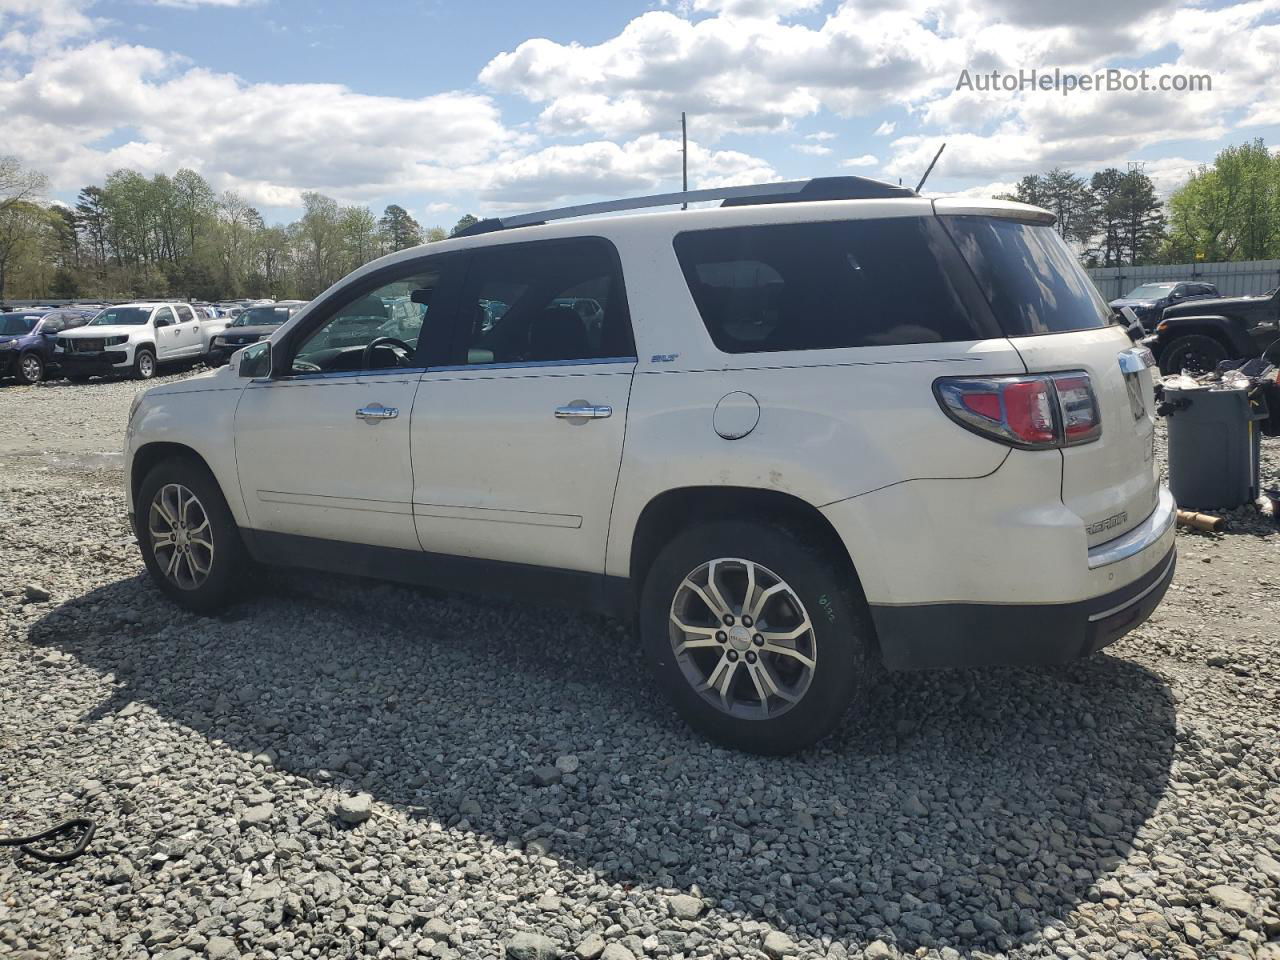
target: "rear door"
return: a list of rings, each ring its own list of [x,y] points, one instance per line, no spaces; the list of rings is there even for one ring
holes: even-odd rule
[[[425,551],[602,574],[609,520],[621,458],[628,403],[636,360],[620,267],[612,244],[595,237],[485,247],[473,253],[462,298],[452,366],[429,370],[422,378],[413,414],[414,513],[421,545]],[[590,324],[564,298],[593,298],[603,307],[599,324]]]
[[[1134,345],[1120,326],[1109,323],[1110,310],[1050,222],[989,216],[946,216],[942,218],[986,293],[997,319],[1031,373],[1084,371],[1088,376],[1098,404],[1103,431],[1097,439],[1063,449],[1062,502],[1083,520],[1090,548],[1118,536],[1145,520],[1157,506],[1159,483],[1154,454],[1154,414],[1153,373],[1149,351]]]
[[[177,317],[178,342],[182,357],[193,357],[199,355],[202,351],[202,339],[200,325],[194,310],[188,304],[176,304],[174,307]]]

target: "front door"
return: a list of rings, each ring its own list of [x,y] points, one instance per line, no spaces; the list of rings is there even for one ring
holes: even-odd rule
[[[443,257],[418,259],[381,272],[329,297],[273,347],[275,373],[271,379],[253,380],[245,389],[235,414],[235,445],[242,496],[254,531],[418,551],[412,511],[411,419],[430,330],[422,325],[432,291],[442,283]],[[416,323],[405,322],[406,304],[412,304]]]
[[[178,304],[174,306],[177,316],[178,342],[182,357],[193,357],[203,353],[201,333],[199,323],[192,308],[185,304]]]
[[[500,560],[589,573],[603,573],[609,518],[619,469],[635,356],[622,278],[613,246],[598,237],[516,244],[478,250],[472,256],[460,309],[452,366],[431,369],[423,376],[415,404],[412,429],[413,507],[422,548],[429,552]]]

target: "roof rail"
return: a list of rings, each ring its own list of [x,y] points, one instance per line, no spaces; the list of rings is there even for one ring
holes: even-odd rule
[[[540,225],[550,221],[631,210],[715,200],[721,200],[724,207],[776,203],[834,200],[916,197],[916,192],[908,188],[868,178],[845,176],[704,189],[589,203],[535,212],[482,220],[458,232],[455,236],[462,237],[525,226]]]

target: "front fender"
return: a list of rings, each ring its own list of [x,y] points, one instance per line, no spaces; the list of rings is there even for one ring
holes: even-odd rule
[[[1158,324],[1157,329],[1161,343],[1167,343],[1181,335],[1195,333],[1205,333],[1216,336],[1228,344],[1239,354],[1250,355],[1253,351],[1252,344],[1241,323],[1234,318],[1222,315],[1190,316],[1167,317]]]

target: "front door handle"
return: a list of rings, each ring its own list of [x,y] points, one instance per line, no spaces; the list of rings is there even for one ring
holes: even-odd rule
[[[392,419],[398,417],[398,408],[392,407],[387,407],[377,403],[373,403],[357,410],[355,414],[357,418],[367,422]]]
[[[601,419],[610,417],[612,413],[612,407],[608,405],[592,405],[579,400],[568,405],[557,407],[554,414],[557,419]]]

